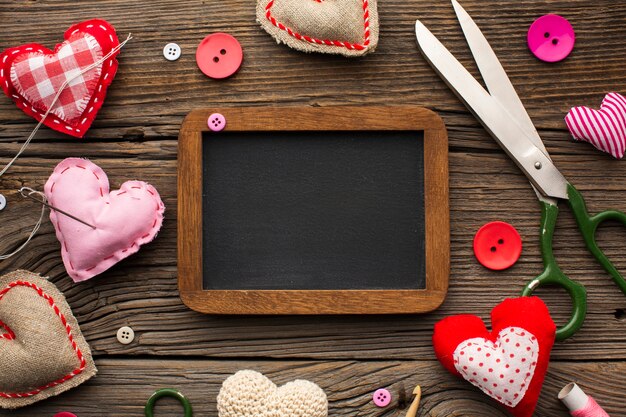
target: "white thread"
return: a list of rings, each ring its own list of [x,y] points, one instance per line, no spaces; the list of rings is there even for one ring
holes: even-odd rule
[[[5,260],[13,256],[22,250],[32,239],[39,229],[42,223],[45,212],[46,206],[42,204],[41,214],[37,222],[28,237],[17,249],[12,252],[8,254],[0,255],[0,260]],[[42,198],[45,203],[47,200],[44,193],[34,190],[28,187],[22,187],[19,191],[25,190],[29,192],[28,196],[29,195],[36,194]]]

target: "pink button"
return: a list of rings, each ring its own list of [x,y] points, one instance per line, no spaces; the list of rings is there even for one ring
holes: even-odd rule
[[[209,128],[209,129],[213,131],[218,132],[224,129],[226,124],[226,120],[224,116],[222,114],[218,113],[214,113],[209,116],[207,123]]]
[[[557,62],[566,58],[572,52],[575,42],[575,32],[568,20],[558,15],[552,14],[548,14],[539,18],[530,26],[527,37],[528,45],[533,54],[539,59],[548,62]]]
[[[381,407],[385,407],[390,404],[391,400],[391,396],[390,392],[386,389],[379,389],[374,392],[373,397],[373,401],[376,406]]]
[[[243,58],[243,51],[237,39],[230,35],[225,33],[214,33],[206,37],[199,45],[196,52],[196,57],[197,65],[204,74],[215,79],[221,79],[229,77],[233,74],[240,68]]]
[[[67,412],[61,412],[57,414],[53,417],[77,417],[77,416],[71,413]]]

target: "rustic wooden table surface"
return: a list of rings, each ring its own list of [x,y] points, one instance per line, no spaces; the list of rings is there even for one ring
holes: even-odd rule
[[[0,180],[0,192],[8,197],[8,207],[2,213],[1,253],[21,243],[38,218],[38,208],[15,193],[23,184],[40,190],[57,162],[70,155],[90,158],[107,172],[113,189],[129,178],[147,180],[158,188],[167,208],[165,222],[157,239],[130,258],[85,284],[75,285],[66,274],[52,225],[47,221],[23,253],[1,264],[2,273],[21,267],[48,276],[64,292],[95,355],[99,375],[77,389],[19,411],[0,411],[0,415],[48,417],[66,409],[82,417],[141,416],[146,399],[157,387],[179,387],[192,401],[196,416],[216,416],[216,395],[224,378],[242,368],[261,370],[279,384],[299,377],[317,382],[329,395],[331,416],[403,416],[414,385],[421,384],[424,393],[419,416],[502,416],[507,415],[478,390],[446,373],[435,359],[430,341],[435,321],[455,313],[474,313],[487,319],[491,308],[506,297],[516,296],[528,279],[542,270],[538,246],[539,205],[531,188],[522,174],[431,69],[417,51],[413,29],[415,19],[420,18],[476,76],[477,72],[449,1],[387,0],[380,1],[381,37],[377,52],[365,58],[350,60],[341,57],[303,54],[276,44],[255,22],[255,6],[252,0],[192,1],[115,0],[101,1],[4,0],[0,2],[0,49],[34,41],[53,47],[70,24],[96,16],[114,24],[121,39],[130,31],[135,37],[121,52],[119,71],[97,120],[84,140],[76,140],[44,128],[17,163]],[[449,295],[441,308],[430,315],[394,317],[206,317],[184,307],[177,294],[176,233],[177,204],[176,167],[178,130],[184,116],[193,108],[217,106],[292,105],[327,106],[334,105],[417,104],[437,111],[448,125],[450,144],[451,270]],[[612,207],[626,211],[626,162],[615,160],[585,144],[572,142],[562,119],[569,108],[576,105],[598,106],[607,91],[626,92],[626,2],[610,0],[584,1],[511,0],[499,1],[464,0],[463,4],[483,30],[510,76],[558,167],[586,195],[591,211]],[[551,417],[568,415],[555,394],[569,381],[576,381],[614,416],[626,416],[626,298],[586,251],[567,209],[560,215],[555,240],[556,253],[568,275],[587,286],[590,310],[583,329],[574,337],[556,345],[535,416]],[[482,268],[472,256],[472,237],[481,224],[496,219],[514,224],[525,242],[522,257],[512,269],[496,273]],[[526,48],[526,31],[534,19],[551,11],[567,17],[576,28],[577,44],[571,56],[560,64],[546,64],[535,59]],[[219,82],[205,77],[195,65],[195,48],[205,35],[221,30],[238,37],[246,55],[242,69],[233,78]],[[0,159],[7,161],[36,124],[2,95],[0,99]],[[626,270],[626,231],[610,224],[601,231],[602,246],[622,270]],[[570,311],[569,299],[561,290],[541,290],[557,323],[564,323]],[[387,409],[376,408],[370,400],[373,390],[386,386],[395,398]],[[118,327],[130,325],[137,333],[136,342],[124,347],[115,340]],[[184,51],[179,61],[165,62],[161,50],[167,42],[177,42]],[[164,399],[157,415],[181,415],[176,403]]]

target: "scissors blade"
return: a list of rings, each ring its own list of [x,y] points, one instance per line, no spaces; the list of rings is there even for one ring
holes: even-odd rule
[[[568,199],[567,188],[568,182],[541,149],[535,145],[524,130],[520,128],[508,111],[481,86],[478,82],[419,20],[416,23],[416,35],[418,45],[424,56],[447,84],[474,114],[486,129],[525,174],[529,180],[544,196],[563,199]]]
[[[525,131],[534,144],[543,151],[546,156],[550,157],[531,119],[495,53],[480,29],[457,0],[451,0],[456,14],[470,49],[484,81],[491,96],[499,101],[515,119],[520,128]]]

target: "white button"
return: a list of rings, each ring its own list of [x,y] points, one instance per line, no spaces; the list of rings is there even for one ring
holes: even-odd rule
[[[4,195],[0,194],[0,211],[4,209],[6,206],[6,199]]]
[[[163,54],[166,59],[170,61],[174,61],[178,59],[181,55],[181,50],[180,46],[175,43],[169,43],[164,47],[163,52]]]
[[[125,326],[125,327],[120,328],[117,333],[117,338],[120,343],[126,345],[132,343],[135,335],[133,330],[129,327]]]

